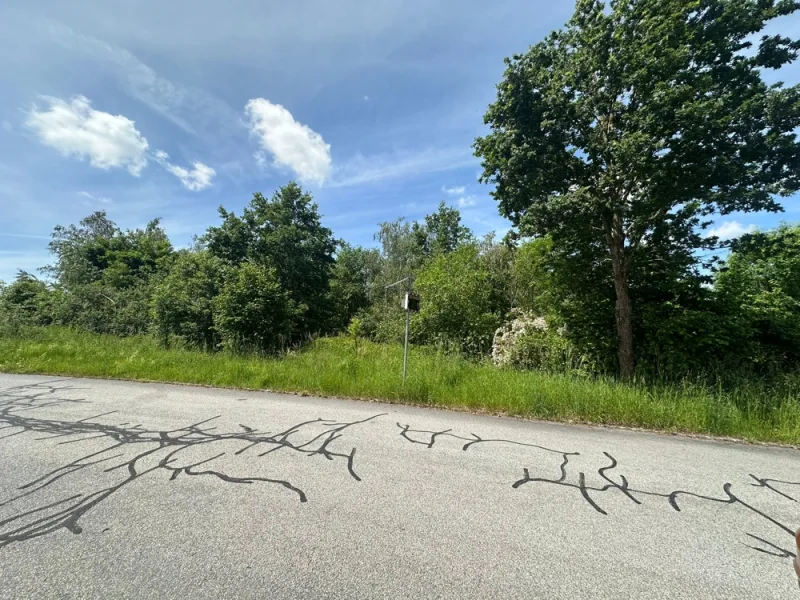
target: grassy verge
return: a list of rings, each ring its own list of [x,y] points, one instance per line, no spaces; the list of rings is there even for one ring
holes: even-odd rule
[[[351,340],[340,338],[318,340],[302,351],[273,359],[205,353],[179,349],[162,349],[151,337],[117,338],[52,327],[0,336],[0,372],[37,373],[149,380],[231,387],[257,388],[316,394],[381,399],[390,401],[463,408],[562,421],[579,421],[728,436],[752,440],[800,444],[800,397],[795,390],[774,394],[755,384],[728,391],[714,390],[688,383],[678,386],[631,385],[605,379],[587,379],[533,372],[507,371],[425,349],[412,349],[407,386],[401,383],[402,348],[360,341],[357,350]]]

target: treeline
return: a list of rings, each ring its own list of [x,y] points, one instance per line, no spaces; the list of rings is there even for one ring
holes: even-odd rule
[[[354,247],[338,239],[322,223],[316,203],[296,183],[289,183],[268,199],[257,193],[240,216],[220,208],[221,222],[196,239],[192,248],[175,250],[157,219],[142,229],[122,231],[100,211],[74,225],[55,227],[49,247],[55,259],[40,278],[22,271],[14,282],[2,288],[0,303],[4,327],[63,325],[119,336],[150,334],[164,342],[210,351],[275,353],[318,336],[345,332],[383,342],[401,341],[405,324],[398,289],[385,287],[408,276],[421,297],[421,311],[411,321],[411,341],[457,351],[476,358],[491,357],[499,365],[594,374],[616,372],[615,287],[604,257],[577,257],[548,237],[518,240],[476,236],[461,223],[459,211],[443,204],[420,222],[396,221],[380,224],[375,236],[379,248]],[[710,269],[702,269],[700,258],[664,255],[656,268],[633,270],[630,275],[637,369],[641,374],[666,378],[731,373],[774,376],[795,370],[800,358],[800,227],[785,225],[773,231],[748,234],[731,244],[728,259]]]

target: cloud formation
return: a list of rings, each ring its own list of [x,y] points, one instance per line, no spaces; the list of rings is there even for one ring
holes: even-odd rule
[[[463,186],[456,186],[450,187],[442,186],[442,192],[448,195],[455,196],[463,195],[467,187]]]
[[[76,194],[86,199],[83,204],[89,205],[93,203],[110,204],[114,201],[112,199],[105,197],[97,197],[88,192],[84,191],[80,191]]]
[[[276,166],[290,168],[302,182],[321,184],[329,177],[332,167],[330,148],[321,135],[302,123],[297,122],[289,111],[281,105],[275,104],[263,98],[256,98],[248,101],[245,110],[252,135],[256,135],[263,151],[271,155]]]
[[[459,146],[437,148],[431,147],[420,150],[375,154],[368,156],[356,155],[344,164],[337,164],[335,179],[329,183],[329,187],[346,187],[373,184],[389,180],[420,176],[432,173],[444,172],[474,165],[476,160],[469,149]]]
[[[713,236],[717,237],[721,240],[728,240],[736,238],[748,233],[755,231],[756,226],[751,224],[746,226],[743,225],[737,221],[727,221],[709,230],[709,236]]]
[[[465,208],[475,206],[477,203],[477,198],[471,194],[467,196],[461,197],[458,200],[458,206],[461,208]]]
[[[90,100],[83,95],[73,97],[69,102],[57,98],[47,97],[42,98],[50,104],[48,109],[40,111],[35,107],[29,111],[25,124],[34,131],[42,143],[55,149],[65,156],[75,156],[83,160],[88,158],[90,165],[106,170],[119,167],[126,168],[133,175],[138,177],[147,165],[149,144],[145,137],[137,130],[133,121],[122,115],[114,115],[92,108]],[[208,188],[216,173],[214,169],[201,162],[194,162],[191,170],[170,163],[166,152],[159,150],[153,153],[153,158],[167,170],[178,178],[189,191],[198,191]],[[84,197],[106,203],[108,199],[95,197],[85,192],[80,192]]]
[[[90,100],[80,95],[74,97],[68,102],[57,98],[43,97],[49,106],[46,110],[39,110],[35,107],[29,111],[25,124],[36,133],[42,143],[55,149],[65,156],[75,156],[83,160],[88,159],[92,166],[107,170],[111,168],[125,168],[133,175],[138,177],[147,164],[148,142],[136,128],[133,121],[121,115],[114,115],[93,109]]]
[[[166,152],[159,150],[154,153],[155,159],[168,171],[177,177],[186,188],[191,191],[201,191],[211,186],[211,180],[217,174],[214,169],[203,163],[195,161],[191,170],[173,164],[168,161],[169,156]]]

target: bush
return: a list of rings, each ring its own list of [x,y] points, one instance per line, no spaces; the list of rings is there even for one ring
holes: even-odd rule
[[[739,339],[740,348],[749,350],[749,358],[761,372],[768,372],[795,367],[800,361],[800,225],[783,225],[773,231],[747,234],[733,244],[732,253],[725,266],[717,276],[716,287],[727,311],[747,333]]]
[[[60,292],[54,307],[54,319],[57,323],[82,328],[91,332],[127,336],[141,334],[149,331],[151,324],[149,311],[153,288],[148,282],[144,281],[123,289],[104,286],[100,281],[81,286],[75,286],[73,290]]]
[[[223,348],[237,352],[252,351],[271,353],[286,346],[292,336],[294,319],[300,315],[305,307],[297,307],[286,292],[282,290],[274,269],[245,262],[238,267],[232,270],[220,292],[213,302],[213,312],[214,326],[220,337]]]
[[[216,349],[220,341],[219,336],[214,326],[213,301],[218,294],[223,281],[225,266],[222,260],[212,256],[207,252],[181,252],[167,277],[157,285],[152,302],[152,312],[155,330],[162,341],[166,345],[171,336],[175,336],[188,346],[209,350]]]
[[[490,283],[490,274],[485,262],[481,260],[477,245],[470,244],[460,247],[451,253],[437,256],[423,269],[416,281],[416,288],[421,296],[421,311],[413,321],[414,338],[425,343],[448,346],[455,345],[467,354],[476,355],[487,353],[491,347],[492,336],[500,321],[499,315],[493,311],[493,294]]]
[[[516,310],[511,313],[513,318],[496,331],[492,348],[492,361],[496,366],[539,370],[551,372],[584,372],[588,370],[589,361],[578,353],[566,336],[566,329],[563,325],[557,329],[544,318],[522,310]]]
[[[0,288],[0,319],[5,326],[14,328],[27,325],[50,325],[53,321],[53,314],[56,292],[35,277],[21,270],[13,284]]]

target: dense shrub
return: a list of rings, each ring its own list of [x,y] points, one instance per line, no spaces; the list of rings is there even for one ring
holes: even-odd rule
[[[13,283],[4,287],[0,287],[0,321],[6,326],[16,327],[23,325],[50,325],[54,319],[53,313],[57,295],[53,289],[27,272],[21,271]]]
[[[716,278],[716,285],[722,306],[737,324],[739,336],[737,343],[762,370],[771,371],[794,367],[800,362],[800,225],[790,226],[784,225],[771,232],[760,232],[744,236],[733,245],[731,256]]]
[[[292,326],[307,308],[303,306],[297,306],[286,291],[282,290],[274,269],[245,262],[229,273],[219,295],[213,300],[213,312],[214,326],[224,348],[239,352],[246,351],[273,352],[286,346],[292,338]]]
[[[552,372],[587,372],[591,370],[587,360],[579,354],[566,336],[566,326],[556,327],[545,318],[526,311],[517,309],[512,312],[510,320],[503,324],[495,333],[492,349],[492,361],[496,366],[540,370]]]
[[[172,335],[186,345],[209,350],[217,349],[220,339],[214,325],[213,308],[214,298],[218,295],[224,280],[226,266],[224,262],[204,251],[197,252],[181,252],[168,275],[156,287],[152,302],[152,312],[155,332],[166,345]]]
[[[71,290],[62,290],[54,307],[54,322],[85,329],[91,332],[124,336],[128,336],[147,333],[151,328],[150,309],[153,287],[149,282],[143,281],[122,289],[106,286],[99,282],[76,286]]]
[[[500,322],[500,315],[492,310],[492,290],[490,284],[490,274],[486,265],[482,260],[477,245],[471,244],[460,247],[451,253],[437,256],[424,268],[414,284],[422,297],[421,310],[414,320],[415,339],[425,343],[459,347],[466,353],[476,355],[488,353],[491,347],[492,336]]]

